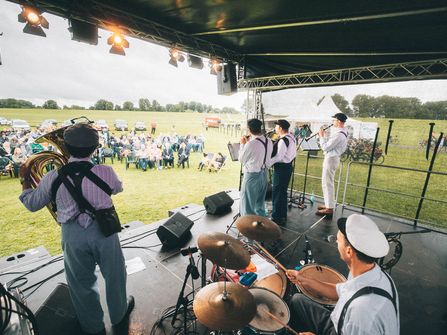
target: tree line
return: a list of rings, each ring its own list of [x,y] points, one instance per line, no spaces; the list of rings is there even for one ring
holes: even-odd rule
[[[389,118],[424,119],[443,120],[447,120],[447,101],[435,101],[422,103],[418,98],[411,97],[407,98],[389,96],[385,95],[377,97],[366,95],[356,95],[350,104],[341,94],[334,94],[332,98],[334,102],[340,110],[349,116],[354,117]]]
[[[241,112],[231,107],[216,108],[208,104],[204,104],[200,102],[192,101],[187,102],[181,101],[176,104],[170,104],[162,105],[155,99],[151,101],[146,98],[140,98],[137,105],[130,101],[125,101],[122,105],[103,99],[98,100],[96,103],[88,108],[82,106],[74,105],[68,106],[64,104],[61,108],[55,100],[46,100],[42,106],[35,105],[29,101],[11,98],[6,99],[0,99],[0,108],[32,108],[55,109],[82,110],[90,109],[91,110],[138,111],[174,112],[181,112],[192,111],[200,113],[228,113],[235,114]]]

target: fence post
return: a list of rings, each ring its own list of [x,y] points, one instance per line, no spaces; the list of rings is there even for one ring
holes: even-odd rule
[[[362,209],[362,214],[364,214],[367,200],[370,183],[372,170],[373,163],[375,150],[376,148],[378,137],[378,133],[379,135],[380,128],[377,128],[374,141],[372,150],[370,158],[369,165],[367,181],[364,197]]]
[[[441,132],[439,137],[436,143],[433,154],[431,159],[429,169],[428,167],[426,178],[422,192],[419,202],[414,222],[414,226],[416,227],[417,226],[417,222],[419,218],[420,213],[428,186],[434,164],[437,154],[438,149],[441,141],[443,137],[443,133]]]

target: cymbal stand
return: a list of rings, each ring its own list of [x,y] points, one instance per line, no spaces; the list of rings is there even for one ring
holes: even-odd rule
[[[227,225],[227,229],[225,233],[228,234],[229,230],[233,227],[234,224],[241,215],[240,212],[238,213],[234,216],[233,215],[233,220],[231,224],[228,227]]]

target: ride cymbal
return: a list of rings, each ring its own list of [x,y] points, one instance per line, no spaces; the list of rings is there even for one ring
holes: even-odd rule
[[[224,295],[224,282],[216,282],[208,285],[201,289],[197,294],[193,303],[193,308],[195,315],[200,322],[207,327],[214,330],[229,331],[239,329],[247,325],[252,320],[256,313],[256,305],[253,295],[244,287],[236,283],[228,282],[226,284],[227,296]]]
[[[260,242],[280,239],[281,231],[278,225],[274,222],[265,217],[253,215],[247,215],[239,217],[236,221],[236,224],[239,232],[243,235],[250,239],[255,240]]]
[[[204,257],[219,265],[220,266],[236,270],[243,269],[249,265],[250,261],[250,255],[243,245],[240,241],[226,234],[217,232],[206,233],[201,234],[198,239],[198,246]]]

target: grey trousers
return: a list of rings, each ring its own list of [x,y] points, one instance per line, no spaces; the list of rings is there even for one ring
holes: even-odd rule
[[[118,324],[125,315],[127,308],[126,282],[127,276],[124,259],[118,236],[114,234],[105,238],[100,231],[96,221],[85,229],[75,222],[66,223],[62,224],[62,246],[64,254],[64,261],[65,273],[71,298],[79,321],[84,331],[91,333],[95,333],[104,329],[103,312],[100,301],[97,279],[95,272],[96,264],[98,264],[105,281],[106,291],[106,300],[112,325]]]
[[[268,185],[267,174],[267,170],[262,170],[262,171],[253,173],[245,172],[244,175],[241,187],[240,210],[240,215],[253,215],[266,216],[265,209],[265,199]]]
[[[302,294],[295,294],[292,298],[289,304],[291,314],[290,319],[290,326],[298,332],[312,332],[318,335],[336,335],[337,333],[330,317],[331,312],[327,309],[311,300]]]

